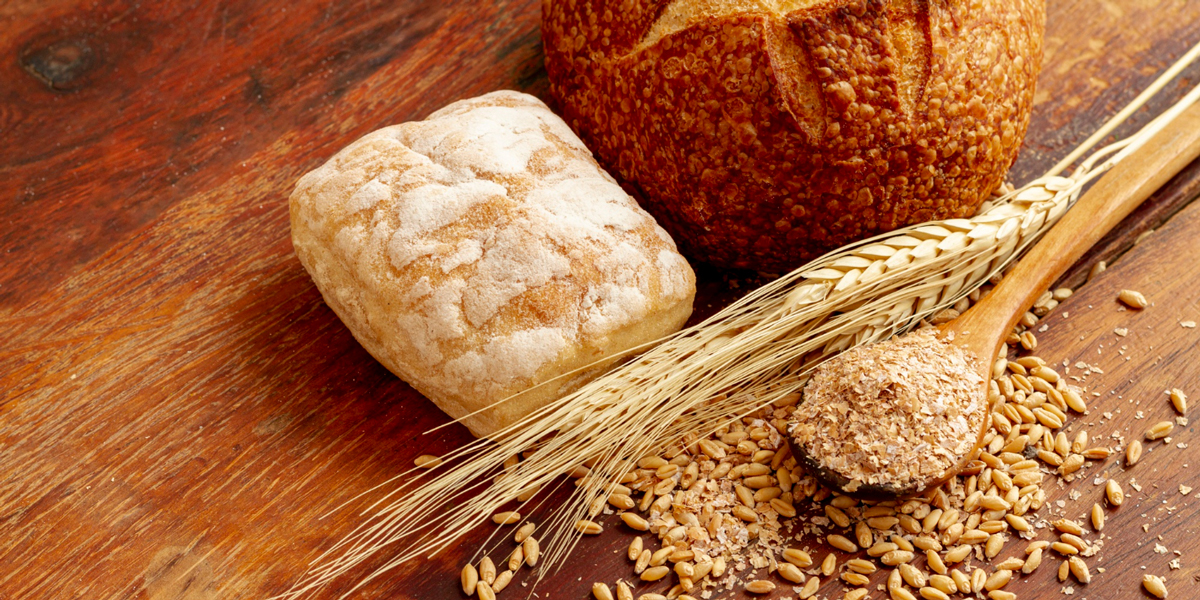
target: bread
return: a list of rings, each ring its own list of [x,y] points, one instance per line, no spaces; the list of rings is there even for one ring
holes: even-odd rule
[[[543,41],[551,90],[565,119],[596,154],[601,164],[623,179],[689,256],[724,266],[780,272],[854,240],[925,220],[969,216],[1000,183],[1014,160],[1027,126],[1041,58],[1044,11],[1043,0],[625,0],[618,5],[605,0],[543,0]]]
[[[695,275],[668,235],[602,170],[568,126],[535,97],[513,92],[498,92],[448,105],[422,121],[388,127],[366,135],[299,180],[290,201],[293,246],[329,306],[373,357],[479,436],[490,435],[597,375],[600,366],[534,389],[494,407],[506,397],[679,329],[690,314],[695,290]]]

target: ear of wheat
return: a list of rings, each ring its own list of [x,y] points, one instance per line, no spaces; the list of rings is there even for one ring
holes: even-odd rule
[[[350,591],[406,561],[439,551],[510,502],[521,498],[520,512],[536,511],[547,499],[550,488],[571,484],[562,475],[588,465],[588,474],[576,480],[570,503],[555,508],[550,522],[541,526],[542,538],[554,541],[542,551],[543,564],[560,566],[580,539],[575,523],[600,511],[596,499],[606,497],[641,456],[686,448],[720,426],[792,397],[810,370],[829,356],[855,345],[882,340],[959,301],[1000,272],[1053,225],[1090,182],[1133,151],[1200,97],[1199,87],[1136,134],[1093,153],[1066,178],[1057,175],[1135,111],[1200,54],[1198,44],[1155,83],[1048,174],[984,204],[977,217],[924,223],[846,246],[758,289],[701,323],[678,333],[634,359],[498,433],[496,442],[477,440],[442,458],[442,465],[424,474],[407,472],[374,488],[400,483],[363,513],[369,517],[352,534],[321,556],[299,584],[281,597],[300,597],[326,584],[382,549],[394,547],[394,557]],[[510,459],[524,453],[526,458],[514,464]]]

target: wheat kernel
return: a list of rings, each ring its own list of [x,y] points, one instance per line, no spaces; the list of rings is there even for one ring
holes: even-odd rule
[[[836,568],[836,557],[833,553],[829,553],[824,558],[821,565],[821,573],[825,576],[830,576]]]
[[[1062,542],[1072,545],[1081,552],[1085,551],[1087,548],[1087,544],[1079,537],[1072,534],[1064,533],[1060,537]]]
[[[866,589],[857,589],[846,592],[842,600],[862,600],[868,595],[869,591]]]
[[[933,587],[924,587],[919,590],[920,595],[927,600],[949,600],[949,597],[946,592]]]
[[[967,593],[972,593],[977,594],[981,593],[984,589],[988,575],[982,568],[976,568],[971,572],[970,581],[970,589]]]
[[[745,591],[756,594],[764,594],[769,593],[775,589],[776,587],[774,583],[766,580],[754,580],[745,584]]]
[[[599,582],[595,582],[592,586],[592,594],[595,600],[614,600],[613,594],[606,584]]]
[[[845,537],[837,534],[832,534],[827,536],[827,541],[830,546],[849,553],[855,552],[859,549],[856,544]]]
[[[640,574],[640,579],[644,581],[657,581],[667,576],[670,572],[670,568],[664,565],[660,565],[648,568]]]
[[[964,544],[956,547],[947,552],[944,558],[945,562],[953,564],[956,563],[961,562],[969,556],[972,550],[972,546]]]
[[[1077,556],[1072,556],[1068,558],[1069,569],[1072,575],[1080,582],[1086,584],[1090,582],[1090,572],[1085,562]]]
[[[510,583],[513,576],[513,571],[507,569],[497,575],[495,581],[491,586],[493,592],[498,594]]]
[[[1126,450],[1126,468],[1133,466],[1140,460],[1143,452],[1143,448],[1141,442],[1137,440],[1132,440]]]
[[[866,575],[850,571],[842,573],[841,578],[848,584],[856,586],[864,586],[868,584],[870,580]]]
[[[1142,583],[1146,591],[1156,597],[1162,599],[1167,598],[1168,591],[1162,578],[1149,574],[1144,574]]]
[[[1035,335],[1030,331],[1025,331],[1018,336],[1020,345],[1026,350],[1031,351],[1036,349],[1037,345],[1037,340]]]
[[[796,566],[786,562],[778,564],[778,572],[781,577],[788,581],[798,584],[803,584],[806,578],[802,571]]]
[[[1012,571],[1005,569],[1001,569],[992,573],[987,579],[985,583],[984,588],[988,591],[999,589],[1007,585],[1012,578]]]
[[[540,555],[540,546],[537,539],[533,537],[527,537],[522,544],[522,548],[525,555],[525,563],[531,567],[536,566],[538,560]]]
[[[1005,531],[1008,527],[1007,521],[999,520],[995,520],[1003,517],[1003,511],[989,511],[989,513],[985,513],[984,518],[988,519],[979,525],[979,529],[991,534],[999,533]],[[991,516],[997,517],[995,519],[988,518]]]
[[[857,573],[864,574],[872,574],[878,569],[873,562],[856,558],[848,560],[845,564],[846,568]]]
[[[497,512],[492,517],[493,522],[500,525],[508,525],[516,523],[521,520],[521,516],[519,512],[513,511]]]
[[[1173,423],[1169,421],[1162,421],[1157,423],[1145,432],[1145,438],[1152,441],[1162,439],[1171,433],[1174,427]]]
[[[1057,571],[1057,577],[1060,582],[1064,582],[1068,577],[1070,572],[1068,562],[1063,561],[1060,565]]]
[[[820,584],[820,580],[815,577],[811,577],[805,584],[798,596],[802,600],[806,600],[814,596],[818,591]]]
[[[1062,397],[1066,405],[1072,410],[1078,413],[1084,413],[1087,409],[1086,403],[1078,392],[1069,388],[1062,392]]]
[[[840,509],[832,505],[824,505],[824,511],[827,517],[837,525],[838,527],[843,528],[849,527],[850,523],[849,517]]]
[[[874,536],[868,523],[860,520],[855,527],[855,536],[859,546],[862,547],[870,547],[874,542]]]
[[[987,558],[993,558],[999,554],[1003,547],[1005,541],[1003,535],[999,533],[996,533],[989,536],[985,545],[984,553]]]
[[[616,600],[632,600],[633,597],[631,589],[622,581],[618,581],[616,585],[617,590],[616,593]]]
[[[927,566],[936,573],[944,575],[947,571],[947,568],[941,557],[934,550],[926,550]]]
[[[970,592],[970,581],[968,577],[956,569],[950,571],[951,577],[960,593],[969,594]]]
[[[479,600],[495,600],[495,593],[491,586],[485,582],[481,581],[477,584],[476,591]]]
[[[1103,530],[1105,520],[1105,515],[1101,506],[1096,502],[1091,509],[1091,521],[1093,529],[1098,532]]]
[[[1086,430],[1081,430],[1071,444],[1071,451],[1077,453],[1081,453],[1087,446],[1089,439],[1088,434]]]
[[[888,566],[896,566],[901,564],[905,564],[912,561],[915,557],[913,552],[900,550],[894,550],[883,555],[880,559],[882,563]]]
[[[916,600],[916,597],[909,591],[901,587],[889,588],[889,593],[891,600]]]
[[[952,577],[945,575],[933,575],[929,577],[929,586],[948,594],[954,594],[958,592],[957,584]]]
[[[1002,570],[1019,571],[1023,566],[1025,561],[1016,557],[1009,557],[993,567],[997,570]]]
[[[1045,450],[1038,450],[1037,455],[1042,461],[1053,466],[1062,466],[1063,459],[1057,453]]]
[[[1119,483],[1113,479],[1109,479],[1106,484],[1105,491],[1106,498],[1110,505],[1114,506],[1120,506],[1124,501],[1125,496]]]
[[[637,505],[629,495],[614,493],[608,496],[607,501],[609,504],[616,508],[624,510],[631,510]]]
[[[526,522],[514,533],[514,540],[517,544],[521,543],[535,531],[537,526],[536,523],[530,522]]]
[[[1077,535],[1081,535],[1083,531],[1082,527],[1077,523],[1072,520],[1063,518],[1065,519],[1059,519],[1053,522],[1054,527],[1061,532],[1069,533]]]
[[[627,552],[628,560],[637,560],[642,553],[643,549],[643,541],[640,536],[634,538],[630,543]]]
[[[639,555],[635,563],[634,570],[635,574],[641,574],[648,566],[653,555],[649,549],[643,549]]]
[[[475,566],[469,563],[463,567],[460,576],[461,584],[463,592],[468,596],[474,595],[479,581],[479,576]]]
[[[680,579],[694,579],[695,575],[695,570],[691,563],[684,561],[675,563],[674,571]]]
[[[414,463],[417,467],[425,469],[432,469],[442,464],[441,458],[433,455],[420,455],[414,459]]]
[[[647,593],[639,596],[637,600],[668,600],[667,596],[661,594],[651,593]]]
[[[915,567],[907,563],[900,565],[897,571],[900,575],[903,581],[914,588],[925,587],[927,580],[925,574]]]
[[[773,498],[768,502],[774,510],[781,516],[785,518],[791,518],[796,516],[797,512],[792,504],[779,498]]]
[[[1149,304],[1144,295],[1137,291],[1133,290],[1123,289],[1118,293],[1118,300],[1127,306],[1134,309],[1143,309]]]
[[[1180,416],[1185,416],[1187,411],[1187,396],[1183,391],[1177,388],[1173,388],[1168,392],[1171,403]]]
[[[888,590],[904,587],[904,577],[900,576],[900,569],[893,569],[888,572]]]
[[[1028,555],[1028,556],[1021,568],[1022,574],[1030,574],[1037,569],[1042,560],[1042,548],[1038,548]]]
[[[799,549],[790,548],[784,550],[782,554],[784,560],[800,568],[806,568],[812,565],[812,560],[810,555],[806,552]]]
[[[1005,515],[1005,519],[1013,529],[1022,532],[1032,531],[1032,527],[1023,517],[1013,514]]]
[[[1054,442],[1054,450],[1065,458],[1070,454],[1069,449],[1070,444],[1064,432],[1059,432],[1055,435]]]
[[[525,560],[523,545],[519,545],[511,554],[508,559],[507,565],[509,570],[516,571],[524,564]]]
[[[753,510],[743,505],[735,505],[731,511],[733,515],[744,521],[752,523],[757,522],[757,515]]]
[[[494,583],[496,578],[496,568],[493,562],[490,558],[485,556],[481,561],[478,571],[479,580],[486,582],[490,585]]]
[[[748,488],[756,490],[762,489],[774,486],[776,482],[774,478],[768,475],[747,477],[743,479],[743,485]]]
[[[993,590],[988,593],[988,598],[991,600],[1016,600],[1017,598],[1016,594],[1008,591],[1000,590]]]
[[[1062,542],[1056,542],[1058,541],[1052,543],[1050,548],[1062,555],[1067,556],[1078,554],[1079,550],[1075,546]]]

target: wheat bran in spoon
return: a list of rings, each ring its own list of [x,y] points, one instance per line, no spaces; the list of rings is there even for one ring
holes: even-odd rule
[[[862,486],[922,491],[924,482],[940,481],[974,448],[989,410],[981,376],[973,366],[975,358],[930,327],[879,343],[851,348],[816,368],[804,389],[803,400],[789,419],[790,440],[822,468],[846,480],[843,490],[852,494]]]

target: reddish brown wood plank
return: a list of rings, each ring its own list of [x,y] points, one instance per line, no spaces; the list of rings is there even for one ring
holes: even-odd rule
[[[9,2],[0,11],[0,126],[7,143],[0,151],[5,227],[0,230],[0,332],[0,565],[0,598],[260,598],[286,590],[312,559],[359,523],[352,509],[321,519],[331,508],[405,470],[417,454],[443,451],[469,439],[461,427],[420,435],[446,418],[371,360],[325,306],[290,251],[285,200],[295,179],[359,135],[385,124],[418,118],[454,99],[501,88],[543,91],[536,3],[296,3],[256,7],[245,3],[144,4],[119,1],[100,4],[65,1]],[[1051,4],[1049,58],[1036,122],[1016,173],[1035,173],[1081,138],[1200,36],[1200,5],[1186,2],[1144,8],[1135,0],[1104,4],[1076,1]],[[452,573],[488,529],[485,525],[458,550],[397,570],[365,587],[361,597],[457,598]],[[592,542],[570,568],[538,586],[539,595],[582,597],[593,569],[617,578],[629,570],[614,550],[627,540],[614,532]],[[719,273],[710,278],[701,304],[714,307],[747,289],[747,278],[733,291]],[[321,594],[333,598],[356,580],[351,575]],[[72,72],[72,57],[90,53],[91,66]],[[1171,240],[1165,227],[1145,244]]]
[[[6,226],[0,238],[7,260],[0,267],[0,307],[18,307],[145,225],[175,203],[221,184],[231,172],[259,166],[245,163],[285,133],[304,132],[306,142],[343,144],[371,129],[427,112],[460,96],[518,84],[537,89],[542,83],[528,80],[536,42],[536,7],[497,2],[467,17],[451,3],[433,1],[265,4],[224,2],[137,3],[123,0],[100,5],[63,3],[37,10],[37,2],[18,3],[0,27],[0,82],[0,128],[9,142],[0,147],[0,180],[6,181]],[[312,134],[328,127],[331,110],[348,92],[382,69],[391,88],[382,88],[363,117],[336,123],[339,135],[313,139]],[[454,40],[434,54],[439,61],[415,71],[418,44]],[[452,74],[453,86],[436,79]]]

